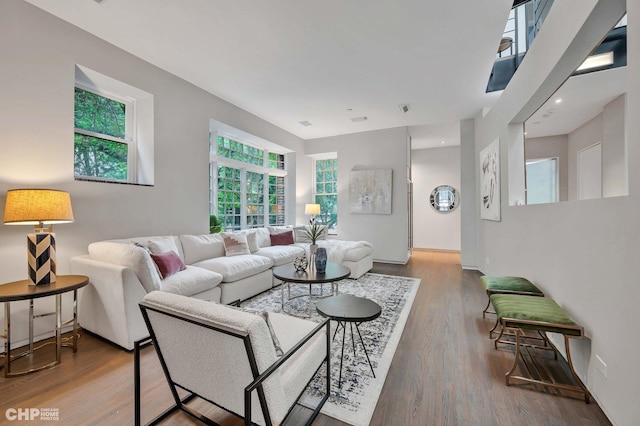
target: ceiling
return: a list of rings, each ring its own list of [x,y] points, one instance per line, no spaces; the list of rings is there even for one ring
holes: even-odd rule
[[[491,106],[499,95],[484,92],[512,0],[481,1],[369,0],[338,1],[260,0],[102,0],[26,0],[31,3],[267,121],[304,139],[309,139],[409,125],[415,147],[440,146],[443,136],[428,134],[429,129],[440,129],[447,123],[457,129],[458,120],[475,116],[482,109]],[[401,112],[399,104],[409,104],[409,112]],[[350,119],[367,116],[367,120],[354,123]],[[300,121],[309,121],[311,126],[302,126]]]
[[[532,138],[556,135],[567,135],[601,113],[604,106],[622,94],[626,93],[627,81],[626,74],[627,66],[574,76],[568,79],[552,97],[525,122],[526,138]]]

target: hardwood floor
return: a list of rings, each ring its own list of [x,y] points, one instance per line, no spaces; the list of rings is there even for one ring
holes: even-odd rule
[[[417,277],[422,281],[371,422],[374,425],[610,425],[595,401],[588,405],[579,399],[556,396],[522,387],[505,385],[504,374],[513,362],[513,353],[508,350],[495,350],[488,334],[494,319],[482,319],[481,312],[487,302],[477,272],[461,270],[458,254],[423,251],[415,251],[407,265],[375,264],[372,272]],[[133,354],[83,332],[76,355],[67,349],[63,350],[62,364],[49,370],[10,379],[0,378],[0,425],[5,421],[5,411],[9,408],[59,408],[60,425],[133,425]],[[148,421],[171,404],[171,397],[152,347],[143,348],[143,421]],[[224,425],[240,425],[241,421],[201,401],[195,401],[190,405]],[[167,425],[198,424],[183,413],[176,413],[163,423]],[[321,415],[313,425],[343,425],[340,421]]]

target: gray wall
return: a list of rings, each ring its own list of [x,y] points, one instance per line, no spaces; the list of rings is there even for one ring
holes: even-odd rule
[[[307,155],[329,152],[337,152],[338,164],[338,238],[345,240],[368,240],[374,245],[374,260],[396,263],[405,263],[408,259],[408,237],[407,172],[409,164],[407,156],[409,140],[406,127],[401,127],[311,140],[305,141],[305,151]],[[386,215],[358,214],[349,212],[349,175],[351,170],[382,169],[391,167],[393,175],[392,214]]]
[[[536,283],[580,324],[584,326],[586,338],[572,343],[577,371],[613,424],[634,425],[640,417],[640,407],[637,403],[637,384],[640,379],[640,370],[636,368],[640,342],[630,336],[637,336],[636,315],[640,301],[640,288],[637,284],[636,257],[640,231],[636,221],[640,211],[640,153],[637,142],[628,145],[629,177],[629,195],[625,197],[527,206],[508,206],[507,196],[511,182],[507,165],[508,147],[513,141],[510,125],[519,125],[536,110],[577,67],[627,10],[629,23],[640,21],[640,3],[617,0],[592,0],[582,2],[556,1],[536,39],[515,76],[487,116],[476,121],[476,158],[481,150],[498,137],[501,141],[502,197],[502,222],[477,220],[478,228],[477,256],[480,269],[487,274],[518,275],[527,277]],[[628,72],[627,117],[638,117],[640,113],[640,58],[636,46],[640,45],[640,26],[628,25]],[[629,141],[640,141],[640,120],[628,120],[627,137]],[[596,354],[607,364],[606,377],[596,367]]]
[[[412,155],[413,207],[414,248],[421,248],[459,251],[461,244],[461,210],[459,206],[454,211],[447,213],[440,213],[435,211],[430,204],[430,195],[433,189],[440,185],[452,185],[460,193],[460,146],[453,147],[413,150]]]
[[[56,226],[59,273],[69,273],[69,258],[87,252],[87,244],[97,240],[135,236],[208,232],[208,147],[209,119],[212,118],[296,151],[292,182],[297,187],[310,188],[310,160],[302,154],[304,146],[302,140],[214,96],[20,0],[0,1],[0,139],[2,150],[0,162],[0,208],[4,208],[5,194],[8,189],[33,186],[70,191],[76,222]],[[74,181],[73,170],[74,64],[79,64],[155,95],[155,187]],[[3,282],[26,278],[26,236],[30,226],[0,226],[0,268]],[[303,209],[295,209],[300,218],[291,217],[291,222],[304,220]],[[27,330],[17,328],[17,336],[23,335]],[[297,205],[304,205],[303,193]]]

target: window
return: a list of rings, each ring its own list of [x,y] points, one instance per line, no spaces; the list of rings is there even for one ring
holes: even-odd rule
[[[236,230],[248,228],[262,227],[266,225],[282,225],[286,224],[285,213],[285,155],[260,148],[224,135],[211,133],[211,179],[210,186],[211,214],[217,215],[224,228]]]
[[[323,224],[327,225],[330,232],[337,230],[337,203],[338,181],[337,158],[332,158],[328,159],[315,159],[315,202],[320,205],[320,209],[321,213],[319,219]]]
[[[285,205],[284,201],[285,199],[284,195],[285,189],[285,178],[280,176],[269,176],[269,225],[285,225]]]
[[[217,211],[218,219],[223,222],[225,230],[230,228],[234,230],[241,229],[241,223],[242,213],[241,205],[242,201],[241,190],[241,170],[229,167],[219,166],[218,171],[217,205],[218,205]]]
[[[531,160],[526,162],[526,166],[527,204],[532,204],[553,203],[558,202],[558,158]]]
[[[74,175],[77,180],[90,180],[95,181],[152,185],[154,180],[154,124],[153,95],[77,64],[75,70],[74,105]]]
[[[91,91],[75,87],[75,101],[74,124],[75,129],[74,144],[74,175],[78,177],[93,177],[119,181],[128,181],[130,170],[132,166],[130,158],[135,156],[135,144],[130,144],[125,135],[130,134],[133,111],[133,104],[97,94]]]
[[[264,226],[265,203],[264,202],[264,174],[248,171],[246,173],[246,202],[247,222],[247,226],[251,228],[260,227]]]

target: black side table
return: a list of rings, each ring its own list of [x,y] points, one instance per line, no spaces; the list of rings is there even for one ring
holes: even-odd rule
[[[335,321],[338,323],[333,338],[334,340],[341,326],[343,330],[339,380],[338,387],[341,387],[342,369],[346,328],[346,323],[350,323],[351,337],[354,354],[356,353],[355,342],[353,335],[353,324],[355,326],[367,360],[375,379],[375,374],[359,329],[359,325],[364,322],[371,321],[377,318],[381,315],[382,308],[378,304],[371,300],[364,298],[346,294],[341,294],[323,300],[317,303],[316,308],[318,313],[323,316]]]

